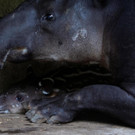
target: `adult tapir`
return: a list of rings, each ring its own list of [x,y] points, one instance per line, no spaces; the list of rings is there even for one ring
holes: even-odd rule
[[[3,69],[4,63],[7,61],[16,62],[20,62],[28,60],[47,61],[62,62],[84,63],[88,62],[89,63],[93,61],[98,62],[110,70],[116,83],[116,86],[108,85],[94,85],[85,87],[78,91],[53,98],[39,100],[37,101],[33,101],[30,105],[31,110],[29,110],[25,115],[33,122],[62,123],[72,121],[78,111],[85,109],[96,110],[108,113],[112,115],[131,126],[135,127],[135,1],[133,0],[26,0],[23,4],[18,7],[14,12],[3,18],[0,22],[0,49],[1,69]]]

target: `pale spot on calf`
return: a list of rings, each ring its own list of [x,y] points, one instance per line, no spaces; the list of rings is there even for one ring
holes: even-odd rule
[[[78,102],[80,102],[82,99],[80,95],[79,95],[76,97]]]
[[[6,114],[10,113],[9,110],[5,110],[4,113]]]

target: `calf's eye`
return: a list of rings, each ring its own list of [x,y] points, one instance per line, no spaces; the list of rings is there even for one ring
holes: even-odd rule
[[[16,98],[17,101],[20,102],[24,101],[24,97],[21,95],[17,95]]]

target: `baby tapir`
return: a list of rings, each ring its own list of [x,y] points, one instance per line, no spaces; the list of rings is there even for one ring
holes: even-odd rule
[[[29,84],[26,88],[26,86],[22,88],[20,87],[11,88],[11,89],[7,91],[9,92],[1,93],[0,96],[0,114],[17,113],[17,114],[20,113],[25,113],[28,109],[29,111],[30,107],[29,105],[32,100],[34,100],[41,99],[46,97],[47,98],[51,98],[57,95],[64,93],[66,91],[61,91],[60,93],[60,89],[53,88],[55,89],[50,88],[50,86],[43,87],[43,85],[40,80],[38,87],[33,86],[29,86]]]
[[[40,61],[44,62],[51,61],[56,63],[79,63],[84,64],[86,63],[97,62],[110,70],[113,76],[116,85],[94,85],[83,88],[78,91],[49,99],[45,98],[41,100],[31,102],[31,108],[25,115],[33,122],[63,123],[72,121],[78,111],[85,109],[94,110],[105,112],[134,127],[135,127],[135,49],[135,0],[27,0],[14,11],[14,12],[0,20],[0,53],[1,69],[3,69],[5,61],[16,62],[20,62],[28,60]]]
[[[16,89],[12,89],[8,92],[1,94],[0,99],[0,112],[1,114],[6,113],[4,114],[11,113],[25,113],[26,111],[27,109],[28,111],[28,102],[29,102],[33,99],[40,99],[43,94],[40,93],[42,92],[38,90],[34,90],[34,88],[25,89],[25,92],[24,89],[18,88],[14,88]]]

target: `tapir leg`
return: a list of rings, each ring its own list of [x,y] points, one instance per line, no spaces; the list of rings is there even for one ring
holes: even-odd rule
[[[69,95],[64,95],[60,97],[52,98],[51,100],[45,99],[38,101],[34,101],[31,103],[31,107],[34,108],[26,113],[27,117],[33,122],[38,122],[57,123],[61,122],[60,123],[72,121],[72,120],[77,112],[83,109],[96,110],[104,112],[106,112],[126,123],[130,125],[135,127],[135,97],[133,96],[128,92],[127,92],[119,87],[115,86],[107,85],[94,85],[83,88],[79,91],[72,93],[67,94]]]

